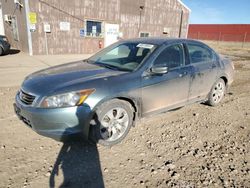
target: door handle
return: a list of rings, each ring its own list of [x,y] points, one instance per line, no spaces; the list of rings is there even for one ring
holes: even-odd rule
[[[217,65],[213,64],[212,63],[211,68],[216,68],[216,66]]]

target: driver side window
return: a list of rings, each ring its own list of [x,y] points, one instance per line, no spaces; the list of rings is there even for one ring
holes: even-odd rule
[[[171,69],[185,65],[184,64],[184,53],[182,45],[177,44],[169,47],[168,47],[161,52],[154,62],[154,65],[159,66],[165,66]]]

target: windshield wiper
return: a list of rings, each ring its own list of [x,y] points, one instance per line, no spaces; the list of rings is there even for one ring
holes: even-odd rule
[[[112,65],[102,63],[96,62],[97,63],[93,63],[99,66],[103,67],[114,70],[120,70],[118,71],[122,70],[117,67]]]

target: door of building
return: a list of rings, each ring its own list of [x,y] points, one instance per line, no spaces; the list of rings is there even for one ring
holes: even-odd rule
[[[4,24],[3,20],[2,7],[1,2],[0,5],[0,35],[4,35],[5,34],[4,31]]]
[[[104,43],[105,47],[106,47],[118,41],[119,33],[119,24],[107,24],[106,22],[105,26],[105,30]]]

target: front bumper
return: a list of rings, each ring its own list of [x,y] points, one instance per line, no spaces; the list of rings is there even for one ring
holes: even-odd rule
[[[87,139],[89,131],[89,124],[92,118],[92,112],[90,108],[86,105],[79,106],[75,107],[60,108],[50,109],[37,108],[23,105],[19,99],[17,95],[14,106],[15,112],[19,118],[21,120],[33,130],[39,134],[48,137],[52,138],[59,141],[64,141],[72,138],[72,136],[76,136],[80,135]]]

